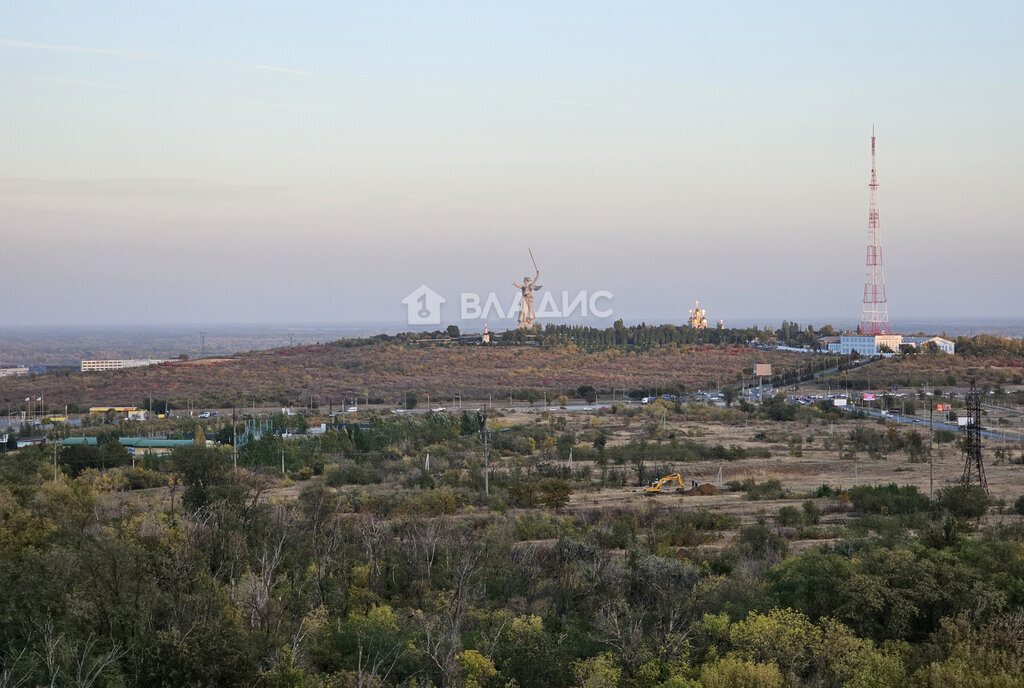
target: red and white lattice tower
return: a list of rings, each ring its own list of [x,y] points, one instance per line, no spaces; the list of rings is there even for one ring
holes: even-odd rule
[[[878,185],[876,173],[876,141],[873,128],[871,140],[871,160],[870,201],[866,263],[866,271],[860,332],[866,335],[886,335],[891,334],[888,315],[881,244],[878,199]]]

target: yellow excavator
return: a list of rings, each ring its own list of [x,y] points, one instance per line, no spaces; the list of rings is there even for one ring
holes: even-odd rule
[[[648,486],[644,488],[644,494],[649,495],[653,495],[662,493],[662,489],[667,483],[678,482],[680,490],[685,489],[685,487],[680,473],[675,473],[663,477],[653,482]]]

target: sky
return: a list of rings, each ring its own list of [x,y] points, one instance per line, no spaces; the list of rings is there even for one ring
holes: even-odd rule
[[[511,282],[533,272],[528,248],[535,254],[545,289],[556,295],[610,291],[612,315],[631,321],[683,322],[695,299],[728,325],[780,320],[856,322],[860,316],[867,228],[871,130],[877,133],[880,216],[890,318],[898,331],[901,318],[1021,315],[1024,197],[1024,4],[1017,2],[434,2],[0,2],[0,325],[304,322],[394,322],[407,317],[402,298],[424,283],[445,296],[443,321],[457,321],[461,292],[514,297]]]

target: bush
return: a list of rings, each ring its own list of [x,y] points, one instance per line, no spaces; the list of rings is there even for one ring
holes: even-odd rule
[[[775,519],[777,524],[783,528],[790,528],[799,525],[802,519],[800,512],[797,508],[791,505],[787,505],[779,509]]]
[[[744,492],[747,499],[755,501],[762,500],[780,499],[785,498],[786,493],[778,479],[772,479],[761,483],[757,483],[752,479],[747,479],[743,481],[728,481],[727,486],[730,490]]]
[[[1013,507],[1015,513],[1019,515],[1024,515],[1024,494],[1015,500]]]
[[[803,520],[806,525],[811,526],[819,524],[822,513],[822,511],[812,500],[807,500],[802,504],[803,512]]]
[[[339,487],[345,485],[362,485],[380,483],[382,478],[372,466],[358,464],[352,461],[343,461],[336,466],[329,468],[325,474],[325,483],[332,487]]]
[[[856,511],[866,514],[910,514],[928,511],[930,506],[928,497],[920,493],[915,486],[906,485],[901,487],[893,483],[883,486],[871,486],[865,485],[852,488],[848,493]]]
[[[533,512],[528,512],[517,518],[513,530],[515,539],[518,541],[552,539],[559,536],[560,529],[558,521],[545,513]]]
[[[981,518],[988,510],[990,503],[989,496],[982,487],[975,485],[953,485],[941,489],[937,495],[937,503],[940,508],[959,518]]]

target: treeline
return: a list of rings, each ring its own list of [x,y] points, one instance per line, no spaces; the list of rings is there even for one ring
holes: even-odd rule
[[[830,324],[818,330],[812,325],[804,326],[784,320],[780,327],[716,328],[700,329],[675,324],[648,325],[644,323],[628,326],[620,319],[607,329],[581,325],[549,324],[529,330],[516,329],[492,333],[492,343],[498,345],[522,345],[530,343],[548,347],[570,345],[589,350],[600,350],[610,348],[643,349],[670,345],[719,346],[745,346],[753,342],[765,345],[777,343],[795,347],[819,348],[818,337],[836,334]],[[367,337],[337,340],[332,346],[357,347],[384,343],[404,345],[428,343],[464,343],[473,344],[480,343],[475,339],[462,336],[458,327],[453,325],[444,330],[425,332],[408,332],[391,335],[383,334]]]
[[[640,324],[625,326],[622,320],[617,320],[612,327],[600,328],[579,325],[549,324],[529,330],[511,330],[492,334],[493,344],[520,345],[531,343],[544,346],[574,345],[586,350],[601,350],[610,348],[643,349],[672,345],[685,345],[719,347],[726,346],[744,346],[755,342],[762,345],[779,344],[796,348],[821,349],[820,337],[840,334],[829,324],[817,327],[784,320],[779,327],[717,328],[697,329],[684,325],[667,324],[655,325]],[[1020,358],[1024,355],[1024,339],[982,335],[955,337],[956,353],[964,356]],[[413,332],[338,340],[331,346],[354,347],[383,343],[406,345],[428,342],[443,343],[477,343],[474,339],[461,337],[458,326],[451,326],[446,330],[427,332]],[[917,353],[917,349],[909,349],[909,353]]]

